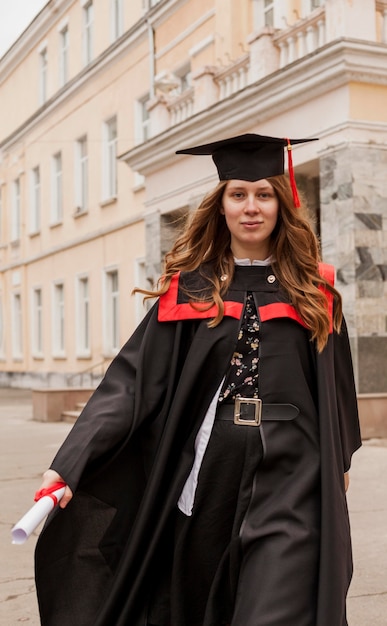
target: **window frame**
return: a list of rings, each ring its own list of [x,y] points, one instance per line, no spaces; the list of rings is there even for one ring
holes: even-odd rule
[[[59,48],[59,86],[62,87],[68,82],[69,78],[69,28],[67,23],[59,32],[59,39],[60,43]]]
[[[74,162],[75,170],[74,174],[75,192],[75,215],[88,212],[89,202],[89,168],[88,139],[86,134],[75,141],[75,158]]]
[[[4,361],[5,359],[5,320],[4,299],[4,295],[1,289],[0,292],[0,360]]]
[[[118,39],[122,35],[124,31],[124,9],[123,0],[110,0],[110,29],[111,41],[112,43]]]
[[[91,317],[90,294],[90,280],[88,274],[81,273],[76,278],[76,354],[77,358],[90,358],[91,354]],[[86,297],[83,290],[85,285],[87,286]]]
[[[59,151],[51,156],[51,226],[55,226],[59,224],[63,223],[64,210],[63,203],[64,200],[63,195],[63,160],[62,151]]]
[[[29,234],[34,235],[39,233],[41,229],[41,185],[40,166],[38,165],[30,170],[30,215]]]
[[[23,358],[23,318],[22,299],[21,290],[13,291],[11,304],[12,310],[11,321],[12,351],[12,357],[14,361],[21,361]]]
[[[39,50],[39,104],[44,105],[47,100],[48,92],[48,49],[46,45]]]
[[[5,186],[0,183],[0,246],[2,245],[3,241],[4,234],[3,229],[4,209],[4,198],[5,194],[4,192]]]
[[[264,23],[265,27],[273,28],[275,20],[274,15],[274,0],[264,0],[263,6],[264,18]]]
[[[21,177],[19,176],[12,181],[11,210],[12,208],[11,217],[11,242],[15,243],[20,241],[21,235]]]
[[[103,130],[102,147],[103,151],[102,160],[102,204],[116,199],[118,194],[118,174],[117,170],[118,138],[118,122],[117,115],[113,115],[103,123]]]
[[[89,0],[83,4],[82,9],[82,21],[83,63],[85,67],[90,64],[94,57],[94,5],[93,0]]]
[[[66,319],[65,282],[62,280],[57,280],[53,282],[52,289],[52,354],[53,358],[65,358],[66,354]],[[59,297],[60,293],[62,295],[61,300]]]
[[[119,272],[118,267],[113,267],[105,268],[103,274],[103,300],[104,304],[103,313],[103,337],[104,355],[108,357],[115,356],[118,352],[120,348],[120,314],[119,281]],[[117,281],[116,290],[113,289],[113,276],[115,276]]]
[[[43,358],[44,352],[44,341],[43,334],[44,330],[43,319],[43,291],[41,286],[32,286],[31,301],[31,307],[32,311],[31,320],[31,353],[33,358],[38,359]],[[40,302],[38,302],[36,297],[39,292],[40,296]]]
[[[148,93],[137,99],[136,103],[135,114],[135,140],[137,145],[146,142],[150,137],[150,115],[147,109],[147,104],[150,100],[150,94]]]

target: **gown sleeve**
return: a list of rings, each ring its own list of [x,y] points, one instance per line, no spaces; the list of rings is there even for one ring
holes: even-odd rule
[[[340,333],[334,333],[334,357],[336,389],[337,404],[344,468],[345,472],[349,470],[351,463],[352,454],[361,446],[361,437],[359,421],[357,400],[350,347],[346,323],[344,318],[343,320]]]
[[[168,343],[173,342],[174,324],[158,324],[157,313],[158,304],[156,303],[111,363],[102,381],[93,394],[51,464],[51,468],[59,473],[74,492],[86,468],[92,463],[113,450],[127,439],[137,427],[136,418],[135,396],[139,389],[144,391],[143,396],[147,414],[156,413],[162,403],[167,384],[168,374]],[[148,379],[152,381],[152,385],[147,385],[144,374],[146,368]]]

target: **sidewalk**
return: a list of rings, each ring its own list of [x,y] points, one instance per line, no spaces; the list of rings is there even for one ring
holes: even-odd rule
[[[39,626],[40,622],[38,615],[34,584],[33,555],[37,535],[33,536],[23,545],[12,545],[10,531],[13,525],[33,504],[33,495],[41,481],[41,475],[51,461],[57,449],[72,426],[66,423],[42,423],[32,421],[31,395],[28,391],[0,389],[0,500],[2,504],[0,515],[0,626],[14,626],[25,623],[29,626]]]
[[[12,545],[10,531],[13,525],[33,503],[33,495],[41,480],[41,475],[52,459],[57,449],[72,426],[64,423],[42,423],[31,421],[32,411],[30,395],[27,391],[0,389],[0,499],[1,503],[0,532],[1,555],[0,568],[0,626],[16,626],[22,622],[31,626],[40,626],[34,588],[33,557],[36,535],[31,537],[24,545]],[[351,483],[348,498],[351,520],[355,567],[355,572],[348,599],[348,626],[387,626],[387,441],[372,440],[365,443],[361,450],[355,454],[351,475]]]

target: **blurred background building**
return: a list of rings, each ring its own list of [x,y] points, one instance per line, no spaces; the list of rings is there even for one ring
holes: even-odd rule
[[[298,184],[314,215],[324,261],[337,266],[337,286],[343,294],[359,394],[387,393],[387,0],[50,0],[0,61],[0,385],[53,386],[93,384],[145,313],[141,296],[130,296],[133,286],[153,287],[162,269],[162,259],[177,234],[182,219],[218,180],[210,157],[175,156],[177,149],[247,132],[292,137],[319,137],[319,141],[295,147],[293,156]]]

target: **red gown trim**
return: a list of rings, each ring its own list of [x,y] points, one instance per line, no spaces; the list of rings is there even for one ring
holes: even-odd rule
[[[190,319],[203,319],[214,318],[217,313],[217,306],[213,305],[209,308],[200,308],[206,306],[199,303],[194,304],[178,302],[178,291],[180,276],[180,271],[172,277],[170,286],[167,292],[160,297],[159,302],[158,320],[161,322],[185,320]],[[289,318],[294,320],[306,327],[301,317],[291,304],[277,302],[259,307],[259,315],[262,322],[278,318]],[[224,314],[227,316],[240,319],[243,309],[243,303],[231,301],[224,301]],[[331,284],[334,285],[334,267],[320,262],[319,269],[321,276]],[[318,288],[325,293],[328,303],[328,309],[331,322],[330,325],[330,332],[333,333],[333,295],[323,285]]]
[[[168,321],[176,321],[190,319],[204,319],[213,318],[217,315],[218,307],[214,304],[208,309],[205,304],[195,303],[196,304],[187,303],[178,303],[178,288],[180,276],[180,271],[172,277],[170,286],[167,292],[160,297],[159,302],[158,320],[161,322]],[[243,309],[243,303],[231,301],[224,301],[224,315],[240,319]]]

